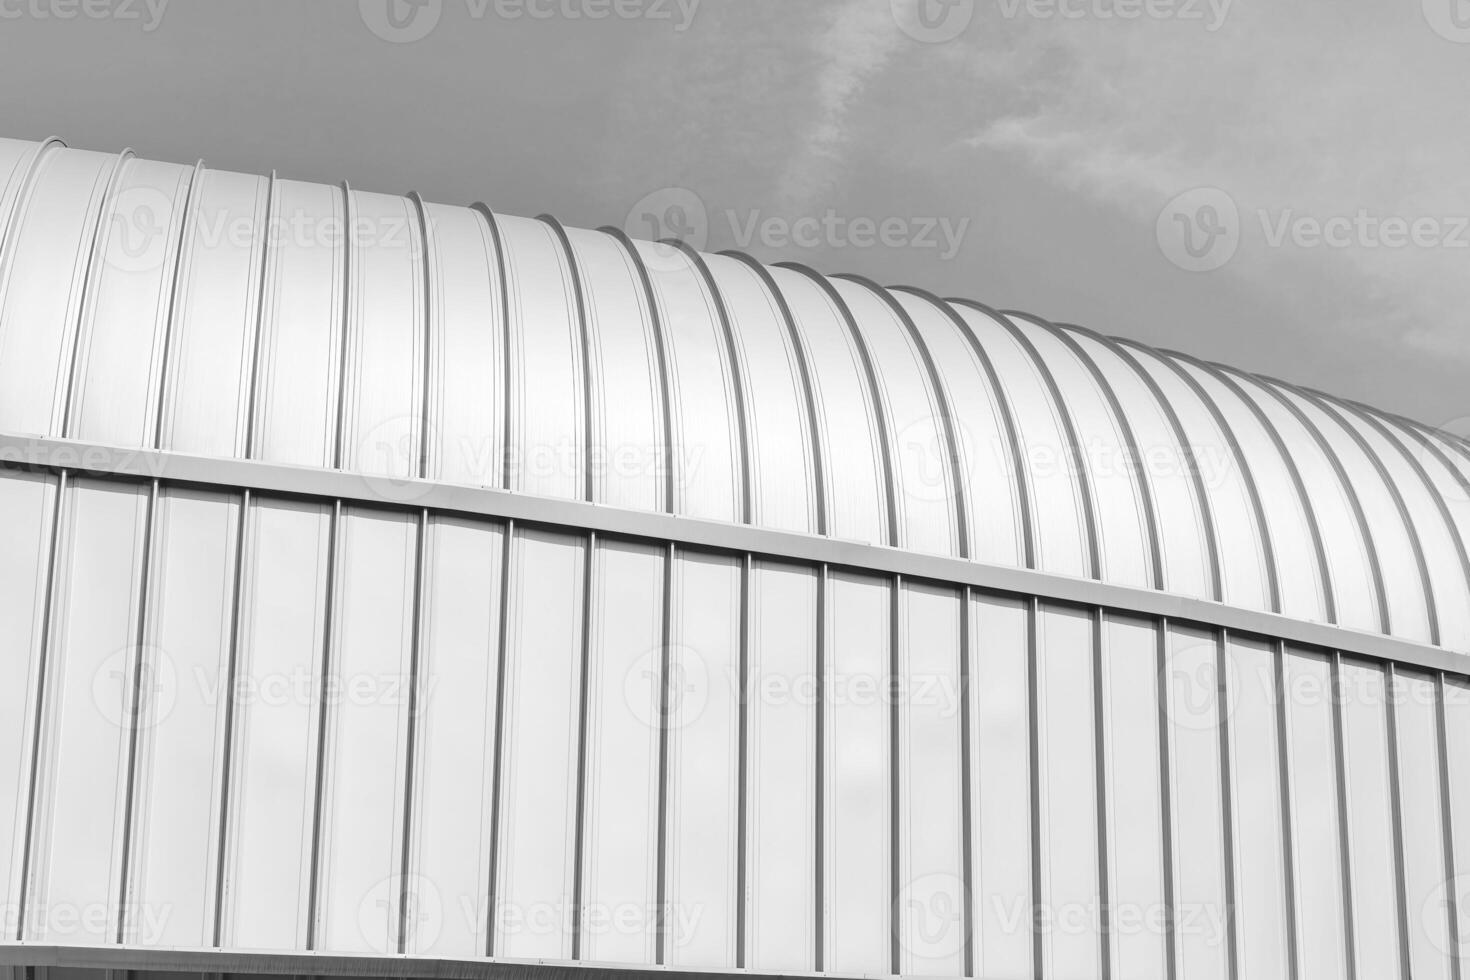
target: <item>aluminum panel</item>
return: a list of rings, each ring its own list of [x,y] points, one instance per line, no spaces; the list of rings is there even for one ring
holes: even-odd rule
[[[891,881],[893,835],[891,797],[892,784],[889,680],[892,676],[890,583],[876,578],[834,574],[828,579],[822,672],[823,768],[823,967],[828,970],[860,974],[889,973],[893,937],[898,934],[907,948],[907,932],[891,916],[923,915],[923,896],[911,913],[914,890]]]
[[[1446,952],[1462,961],[1470,954],[1470,933],[1464,925],[1464,915],[1470,901],[1470,679],[1446,678],[1442,689],[1445,776],[1445,823],[1448,830],[1452,860],[1447,862],[1444,885],[1431,893],[1430,900],[1445,907],[1455,928]]]
[[[1014,461],[1002,422],[1002,411],[982,365],[956,322],[932,302],[898,290],[894,297],[903,305],[932,353],[937,372],[948,395],[968,508],[969,555],[976,560],[1015,566],[1025,566],[1025,536]]]
[[[340,380],[344,322],[345,276],[350,263],[344,193],[341,189],[280,179],[275,184],[274,222],[281,228],[277,234],[272,226],[260,330],[253,448],[254,458],[276,462],[325,467],[335,466],[338,441]]]
[[[431,259],[429,284],[430,336],[428,347],[429,368],[427,476],[453,483],[504,487],[505,327],[503,320],[503,290],[493,236],[484,216],[476,210],[429,204],[426,209]]]
[[[1406,936],[1410,976],[1430,980],[1458,975],[1459,964],[1452,961],[1452,927],[1444,895],[1446,876],[1445,847],[1440,775],[1439,712],[1436,680],[1426,675],[1395,671],[1393,693],[1403,845],[1403,882],[1408,928]],[[1464,929],[1462,918],[1453,928]]]
[[[500,639],[504,531],[500,526],[442,517],[431,520],[426,529],[423,565],[423,625],[416,695],[417,717],[408,879],[405,883],[415,904],[407,910],[404,950],[412,954],[466,957],[482,955],[488,949],[490,913],[487,903],[492,859],[493,787],[497,724],[498,655]]]
[[[799,272],[777,267],[769,272],[787,301],[809,356],[826,485],[821,491],[828,502],[828,535],[875,544],[889,544],[886,514],[887,496],[873,406],[844,322],[820,287]]]
[[[744,683],[742,644],[745,637],[742,564],[734,559],[681,552],[673,570],[668,700],[668,768],[667,913],[670,926],[665,946],[665,962],[672,966],[728,969],[736,965],[742,822],[741,742]]]
[[[312,936],[320,947],[347,952],[398,952],[404,808],[416,622],[418,522],[413,516],[344,508],[338,524],[332,631],[325,674],[324,749],[314,874],[317,882]]]
[[[818,596],[816,575],[808,568],[760,563],[752,566],[750,592],[749,711],[747,745],[748,854],[745,964],[752,969],[810,971],[815,964],[815,941],[816,731],[817,717],[812,697],[817,665]]]
[[[1059,607],[1042,607],[1037,621],[1036,706],[1039,755],[1036,776],[1039,785],[1040,871],[1041,891],[1037,913],[1042,963],[1048,976],[1102,977],[1100,922],[1098,814],[1094,728],[1094,644],[1092,615]]]
[[[970,634],[971,682],[967,693],[971,706],[971,806],[974,844],[972,862],[974,971],[976,976],[1017,977],[1034,976],[1032,949],[1032,863],[1031,806],[1033,777],[1031,739],[1029,623],[1031,614],[1026,603],[974,593],[971,600],[972,628]]]
[[[128,943],[195,947],[213,945],[217,886],[230,655],[232,650],[240,501],[223,495],[170,489],[158,497],[137,706],[131,714],[138,732],[134,774],[133,829],[123,933]]]
[[[967,891],[964,864],[965,833],[961,751],[960,680],[962,599],[956,592],[906,582],[900,595],[899,655],[893,695],[898,699],[899,871],[896,906],[900,972],[911,975],[965,976],[966,916]]]
[[[726,304],[749,395],[746,399],[749,427],[753,523],[790,531],[813,532],[818,531],[819,488],[800,360],[776,296],[766,289],[757,272],[740,260],[725,256],[708,256],[706,261]]]
[[[1295,873],[1298,970],[1302,976],[1343,976],[1347,969],[1342,855],[1330,662],[1325,656],[1292,649],[1286,653],[1283,695],[1286,701],[1292,852],[1291,859]]]
[[[0,893],[7,909],[19,910],[25,853],[25,829],[30,796],[31,764],[45,632],[46,607],[57,490],[57,479],[46,476],[7,472],[0,475],[0,636],[6,637],[7,656],[0,658],[0,800]],[[17,917],[10,914],[0,926],[5,941],[17,938]]]
[[[352,191],[349,249],[348,322],[344,360],[345,377],[342,401],[341,467],[377,476],[394,478],[417,477],[422,471],[424,408],[425,307],[424,244],[415,207],[403,197]]]
[[[1399,920],[1393,793],[1390,766],[1387,694],[1384,673],[1380,667],[1344,660],[1340,665],[1340,694],[1348,844],[1346,849],[1353,899],[1354,963],[1361,977],[1399,977],[1400,953],[1396,926]]]
[[[233,690],[235,695],[221,934],[222,945],[246,949],[300,949],[306,946],[313,824],[316,798],[320,694],[325,649],[332,522],[332,510],[323,506],[278,502],[253,502],[247,518],[240,595],[240,634]]]
[[[145,594],[149,493],[145,490],[95,483],[77,483],[68,489],[57,548],[51,628],[47,645],[41,738],[34,794],[27,888],[24,897],[24,935],[29,940],[91,945],[116,941],[120,924],[117,898],[121,884],[133,686],[137,679],[140,606]]]
[[[191,192],[193,217],[184,229],[167,360],[160,448],[217,456],[244,457],[253,393],[251,389],[258,329],[261,287],[267,243],[280,229],[273,228],[269,214],[271,181],[251,175],[202,170]]]
[[[0,430],[27,434],[61,434],[72,366],[72,355],[85,295],[88,270],[101,211],[118,158],[111,155],[60,148],[47,154],[40,164],[28,202],[22,202],[14,220],[19,237],[6,245],[0,289],[0,420]]]
[[[23,187],[38,155],[46,151],[50,147],[39,142],[0,138],[0,236],[8,228]]]
[[[730,521],[740,520],[742,461],[732,375],[714,301],[689,257],[671,246],[645,242],[633,242],[647,268],[668,347],[670,402],[674,436],[675,512],[692,517]]]
[[[1004,326],[970,306],[958,309],[992,359],[1016,416],[1024,466],[1036,516],[1035,538],[1037,567],[1045,572],[1091,578],[1084,512],[1073,457],[1064,435],[1057,412],[1035,367]]]
[[[586,679],[581,855],[580,957],[601,962],[655,963],[660,860],[660,732],[664,723],[664,558],[659,548],[599,541],[592,558]],[[683,693],[683,686],[668,685],[669,698]],[[678,929],[684,921],[671,920],[668,927]]]
[[[952,460],[943,419],[945,413],[910,335],[884,299],[865,286],[838,277],[832,283],[847,304],[872,356],[882,412],[880,420],[889,427],[888,440],[893,452],[894,491],[902,532],[897,544],[918,552],[960,555],[955,508],[958,489],[954,486]]]
[[[123,163],[112,202],[99,229],[75,360],[70,423],[64,435],[130,447],[155,445],[161,378],[167,349],[176,271],[193,173],[189,168],[132,159]]]
[[[1171,662],[1162,680],[1158,670],[1159,629],[1148,620],[1108,616],[1104,623],[1100,676],[1106,750],[1104,767],[1107,808],[1107,844],[1111,867],[1108,901],[1113,913],[1111,975],[1146,980],[1170,975],[1165,931],[1170,869],[1165,869],[1165,810],[1160,767],[1162,736],[1177,732],[1173,701],[1161,706],[1160,689],[1172,697],[1178,662]],[[1171,723],[1168,732],[1161,733],[1161,717]],[[1187,674],[1185,682],[1197,681]]]
[[[493,953],[508,957],[569,959],[571,951],[570,909],[574,887],[578,712],[583,641],[585,542],[573,537],[518,529],[511,543],[506,620],[499,827],[497,844],[497,877],[493,884]]]
[[[664,500],[667,468],[678,463],[667,458],[663,387],[659,366],[659,343],[636,268],[616,238],[602,233],[568,229],[567,234],[580,269],[587,297],[592,431],[590,439],[595,448],[592,473],[593,502],[641,510],[666,510],[673,502]]]
[[[507,392],[510,439],[506,449],[510,489],[552,497],[583,500],[585,436],[582,423],[585,388],[581,370],[582,350],[571,276],[553,229],[541,221],[497,215],[505,256],[510,318],[511,391]]]

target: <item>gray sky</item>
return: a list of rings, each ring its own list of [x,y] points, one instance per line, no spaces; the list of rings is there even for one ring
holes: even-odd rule
[[[54,134],[75,146],[188,162],[394,191],[528,215],[550,211],[571,225],[685,232],[706,245],[910,284],[1173,347],[1353,397],[1464,433],[1470,432],[1470,273],[1470,10],[1464,0],[432,0],[277,0],[0,0],[0,135],[34,139]]]

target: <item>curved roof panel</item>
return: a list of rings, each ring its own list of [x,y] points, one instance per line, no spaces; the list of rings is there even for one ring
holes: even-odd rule
[[[741,254],[702,255],[682,245],[632,241],[618,231],[565,229],[551,217],[531,219],[351,189],[68,149],[58,142],[0,142],[0,431],[461,484],[817,535],[1169,592],[1470,651],[1470,447],[1456,437],[1338,398],[1026,315],[788,265],[768,268]]]

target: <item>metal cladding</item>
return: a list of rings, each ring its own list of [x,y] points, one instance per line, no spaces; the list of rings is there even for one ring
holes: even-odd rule
[[[269,960],[277,973],[352,972],[355,956],[393,955],[399,977],[441,960],[807,973],[1012,977],[1459,977],[1461,888],[1470,865],[1470,446],[1454,436],[1320,393],[1021,314],[781,265],[405,197],[0,139],[0,879],[4,962],[140,963],[221,973]]]

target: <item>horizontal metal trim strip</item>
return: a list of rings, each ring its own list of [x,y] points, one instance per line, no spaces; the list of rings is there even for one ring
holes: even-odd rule
[[[1161,617],[1431,670],[1470,677],[1470,659],[1459,653],[1393,637],[1305,621],[1193,597],[825,537],[521,494],[492,488],[459,486],[421,480],[398,480],[309,467],[105,446],[73,440],[0,434],[0,466],[70,471],[73,475],[117,476],[214,488],[349,502],[366,506],[479,516],[753,555],[765,558],[875,572],[1152,617]]]

